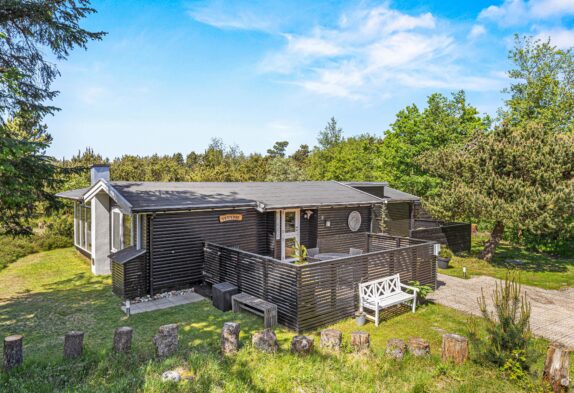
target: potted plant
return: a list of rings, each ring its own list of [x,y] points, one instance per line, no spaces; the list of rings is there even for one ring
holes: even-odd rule
[[[355,315],[356,322],[357,326],[361,326],[365,325],[366,321],[366,316],[364,312],[357,312]]]
[[[294,263],[300,265],[305,264],[308,262],[307,257],[308,257],[307,252],[307,248],[302,244],[296,241],[293,254],[291,256],[296,259]]]
[[[442,246],[440,250],[439,254],[437,258],[437,264],[440,269],[446,269],[449,267],[449,263],[452,257],[453,257],[453,253],[448,247],[444,246]]]

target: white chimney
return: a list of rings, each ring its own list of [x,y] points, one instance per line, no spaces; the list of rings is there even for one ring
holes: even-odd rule
[[[110,179],[110,166],[107,164],[96,164],[91,167],[91,185],[95,184],[98,180],[103,179],[107,180],[108,182]]]

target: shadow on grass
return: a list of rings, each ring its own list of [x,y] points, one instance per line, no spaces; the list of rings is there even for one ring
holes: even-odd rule
[[[158,385],[158,391],[164,391],[160,376],[170,365],[177,364],[189,367],[189,357],[195,354],[201,358],[196,371],[201,372],[201,365],[210,358],[213,368],[221,368],[221,373],[211,377],[208,372],[203,379],[207,387],[212,382],[225,380],[221,375],[231,375],[242,384],[251,385],[253,381],[252,368],[242,364],[239,368],[233,365],[234,360],[223,360],[219,355],[219,343],[221,328],[226,321],[235,321],[241,323],[241,339],[243,343],[249,342],[252,332],[262,329],[262,319],[249,314],[222,313],[206,301],[135,315],[127,318],[120,308],[120,300],[112,294],[110,286],[92,278],[89,274],[80,273],[71,277],[43,286],[46,292],[22,293],[0,303],[0,337],[18,333],[24,336],[25,365],[10,373],[0,372],[0,390],[6,388],[10,391],[32,391],[36,392],[65,390],[80,391],[139,391],[149,384],[150,374],[154,384]],[[180,350],[174,358],[163,361],[154,360],[152,338],[160,326],[168,323],[179,323]],[[63,359],[63,335],[70,330],[80,330],[85,332],[85,354],[79,359],[72,361]],[[114,329],[120,326],[130,326],[134,328],[133,353],[127,356],[120,356],[111,351]],[[105,389],[106,383],[99,387],[97,381],[112,380],[115,386]],[[285,330],[280,328],[283,347],[287,340]]]
[[[519,271],[532,272],[553,272],[557,273],[566,272],[574,266],[574,259],[570,259],[557,257],[551,255],[528,250],[522,246],[504,242],[497,247],[493,260],[490,264],[495,267]],[[482,250],[485,240],[474,241],[472,249],[471,256],[477,258]]]

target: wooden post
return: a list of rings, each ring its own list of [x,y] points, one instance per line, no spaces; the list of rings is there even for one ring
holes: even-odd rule
[[[293,337],[291,345],[291,351],[300,355],[306,355],[310,354],[313,350],[314,342],[313,338],[304,335],[301,335]]]
[[[386,354],[392,358],[396,360],[402,360],[407,350],[407,346],[403,340],[395,338],[390,338],[387,342]]]
[[[23,360],[23,335],[13,335],[5,338],[4,341],[3,356],[4,362],[4,369],[8,371],[22,364]]]
[[[82,355],[83,350],[83,346],[84,332],[78,331],[72,331],[67,333],[66,332],[64,343],[64,357],[69,359],[78,357]]]
[[[231,322],[225,322],[221,334],[221,350],[223,355],[233,354],[237,352],[239,348],[239,342],[240,324]]]
[[[463,363],[469,359],[468,339],[462,336],[455,334],[444,334],[442,342],[442,361],[452,361],[456,364],[460,364]]]
[[[264,352],[271,353],[275,353],[279,348],[276,335],[271,329],[266,329],[259,332],[255,332],[252,336],[252,345],[259,350]]]
[[[337,351],[340,349],[342,340],[342,332],[338,330],[332,329],[326,329],[321,331],[320,339],[320,343],[321,347],[332,350]]]
[[[350,345],[354,350],[356,352],[360,352],[367,351],[370,346],[370,338],[369,333],[362,331],[356,331],[351,333]]]
[[[411,337],[408,341],[408,348],[410,353],[416,357],[425,356],[430,354],[430,345],[428,341],[423,339],[419,337]]]
[[[567,392],[569,385],[569,351],[567,347],[559,343],[551,343],[548,349],[543,372],[543,382],[548,383],[551,387],[553,392],[558,393]]]
[[[115,329],[114,334],[114,351],[120,353],[126,353],[131,350],[131,346],[133,331],[132,327],[120,327]]]
[[[156,355],[160,358],[165,358],[172,355],[177,351],[178,347],[178,324],[169,324],[167,325],[163,325],[159,327],[158,334],[153,337],[153,342],[156,348]]]

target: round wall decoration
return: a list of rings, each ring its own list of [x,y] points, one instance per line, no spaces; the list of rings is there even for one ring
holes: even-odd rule
[[[362,220],[360,213],[357,211],[353,211],[349,214],[348,221],[348,225],[350,230],[354,232],[355,232],[360,228]]]

